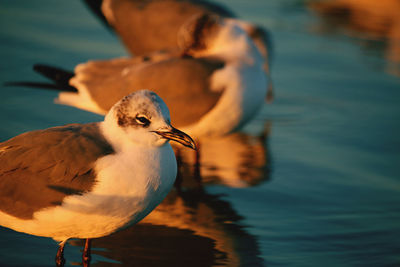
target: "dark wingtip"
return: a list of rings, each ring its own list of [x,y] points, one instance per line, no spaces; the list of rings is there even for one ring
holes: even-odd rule
[[[33,66],[33,70],[44,76],[53,82],[44,82],[22,81],[12,81],[3,83],[4,86],[21,87],[36,88],[50,90],[58,91],[75,92],[79,92],[76,88],[69,85],[69,81],[74,75],[73,73],[56,67],[50,66],[43,64],[36,64]]]
[[[51,88],[47,87],[43,88],[46,89],[52,89],[61,91],[76,92],[78,92],[76,88],[69,85],[69,81],[73,76],[74,78],[74,73],[60,68],[44,64],[34,64],[33,69],[35,71],[54,82],[54,87]]]
[[[34,64],[33,66],[33,70],[41,74],[51,80],[56,82],[57,84],[61,83],[66,84],[68,84],[69,80],[74,76],[74,73],[60,68],[44,64]]]
[[[108,29],[113,30],[113,28],[108,22],[102,11],[101,7],[103,1],[101,0],[85,0],[83,1],[86,5],[97,17]]]

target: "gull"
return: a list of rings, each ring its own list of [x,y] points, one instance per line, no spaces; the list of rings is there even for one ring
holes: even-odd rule
[[[176,125],[196,139],[200,139],[204,137],[225,135],[237,130],[251,120],[251,119],[263,105],[267,90],[267,84],[268,78],[263,68],[263,58],[254,43],[237,23],[231,20],[226,20],[216,16],[202,15],[191,20],[182,28],[179,38],[183,56],[167,53],[154,53],[149,56],[93,61],[78,65],[75,69],[75,73],[63,73],[57,69],[40,66],[36,66],[36,70],[65,85],[60,88],[67,91],[60,93],[56,101],[62,104],[68,105],[100,114],[106,114],[116,100],[140,88],[151,88],[166,102]]]
[[[134,55],[144,55],[154,51],[165,50],[172,50],[177,49],[179,45],[176,37],[181,26],[193,16],[207,13],[233,19],[234,15],[231,11],[220,5],[206,1],[176,0],[149,1],[133,0],[85,0],[86,4],[102,19],[104,23],[113,29],[118,35],[128,50]]]
[[[0,144],[0,225],[28,234],[53,238],[60,243],[56,258],[57,267],[65,264],[63,254],[65,242],[71,238],[87,239],[83,255],[84,264],[90,263],[90,240],[110,234],[121,228],[137,223],[153,210],[165,197],[173,185],[177,172],[176,160],[171,146],[168,141],[172,140],[195,149],[195,143],[188,135],[171,126],[169,110],[162,99],[152,91],[140,90],[125,97],[112,107],[102,122],[85,124],[73,124],[24,133]]]
[[[133,55],[145,55],[154,51],[167,50],[174,50],[180,47],[176,37],[179,33],[181,27],[194,16],[207,14],[220,16],[222,18],[233,20],[239,24],[257,44],[264,56],[268,57],[268,52],[271,48],[270,36],[267,30],[260,26],[236,18],[235,14],[223,5],[203,0],[199,1],[189,0],[155,0],[151,1],[135,0],[85,0],[86,3],[101,20],[107,25],[111,27],[117,32],[123,43]]]
[[[264,69],[269,77],[270,75],[270,69],[272,49],[272,44],[270,34],[266,29],[258,25],[236,18],[235,14],[223,5],[203,0],[199,1],[189,0],[154,0],[150,1],[136,0],[85,0],[86,4],[99,16],[104,23],[116,31],[122,42],[131,54],[138,56],[146,55],[158,51],[174,51],[179,50],[180,46],[178,37],[183,26],[194,17],[208,14],[218,16],[226,20],[230,20],[243,29],[253,41],[264,59]],[[269,78],[268,87],[268,92],[266,100],[271,103],[273,97],[273,89],[272,80]]]

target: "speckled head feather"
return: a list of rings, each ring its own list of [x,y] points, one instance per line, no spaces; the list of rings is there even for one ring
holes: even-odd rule
[[[152,119],[156,114],[160,116],[164,116],[167,123],[170,123],[170,118],[169,111],[165,104],[159,96],[153,92],[144,90],[135,94],[131,94],[123,98],[115,107],[115,114],[117,118],[118,124],[120,126],[123,128],[130,127],[142,127],[146,128],[149,127]],[[141,117],[147,119],[145,120],[141,121],[137,119]]]
[[[161,98],[156,94],[148,90],[140,90],[130,94],[122,99],[113,106],[106,116],[102,128],[105,135],[112,142],[114,147],[124,150],[132,144],[146,146],[162,146],[169,140],[177,141],[186,146],[195,147],[193,140],[185,134],[181,136],[171,124],[169,109]],[[172,134],[172,131],[174,136],[166,135],[167,132]]]

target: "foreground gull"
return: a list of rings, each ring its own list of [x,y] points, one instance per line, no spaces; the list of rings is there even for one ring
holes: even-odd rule
[[[261,26],[242,20],[236,18],[235,14],[225,6],[220,4],[204,0],[153,0],[149,1],[137,0],[84,0],[88,5],[106,24],[115,30],[125,46],[133,55],[138,56],[146,55],[158,51],[172,51],[179,50],[180,46],[178,37],[183,26],[195,16],[211,15],[218,16],[223,19],[234,23],[244,31],[253,41],[264,59],[264,69],[269,77],[270,73],[270,68],[272,48],[271,39],[269,32]],[[272,80],[269,78],[268,87],[267,101],[272,101],[273,93]]]
[[[77,66],[74,73],[60,73],[55,69],[47,69],[41,66],[35,67],[38,71],[48,74],[53,72],[55,79],[67,84],[66,89],[73,92],[60,92],[57,102],[102,114],[105,114],[116,100],[140,88],[157,88],[155,92],[165,101],[170,109],[175,124],[180,127],[194,137],[199,138],[206,136],[220,136],[236,130],[248,122],[264,104],[267,88],[267,77],[263,69],[263,59],[253,42],[241,28],[233,21],[228,21],[207,15],[198,17],[188,24],[182,32],[181,41],[182,50],[191,57],[181,57],[174,55],[159,53],[153,54],[148,57],[124,58],[100,61],[91,61]]]
[[[87,265],[90,260],[90,239],[105,236],[121,228],[138,222],[154,209],[165,197],[174,183],[177,172],[176,159],[168,140],[173,140],[195,149],[194,141],[187,135],[171,126],[169,111],[163,100],[151,91],[141,90],[127,96],[114,105],[102,123],[74,124],[25,133],[0,144],[0,225],[22,232],[34,235],[49,237],[61,242],[57,253],[56,262],[58,266],[64,265],[63,251],[65,243],[69,238],[78,238],[87,239],[82,261]]]

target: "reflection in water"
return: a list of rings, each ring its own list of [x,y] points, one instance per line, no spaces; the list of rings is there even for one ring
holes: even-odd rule
[[[359,37],[365,39],[368,47],[370,47],[377,41],[383,41],[385,53],[385,57],[388,61],[388,72],[400,76],[400,1],[396,0],[387,0],[383,1],[369,0],[331,0],[327,1],[311,1],[309,4],[310,8],[318,13],[325,19],[322,28],[323,31],[331,32],[339,28],[345,29],[347,34]]]
[[[257,136],[252,136],[242,133],[235,133],[224,137],[216,138],[211,138],[207,140],[201,140],[200,145],[200,164],[199,169],[201,177],[201,181],[206,184],[220,184],[232,187],[247,187],[256,185],[264,181],[269,179],[270,169],[270,156],[267,149],[268,137],[270,130],[270,123],[266,123],[262,132]],[[176,149],[180,149],[178,155],[178,161],[181,162],[180,171],[181,175],[185,177],[191,174],[196,174],[196,155],[189,150],[176,147]],[[183,179],[184,184],[186,179]]]
[[[238,223],[241,218],[232,208],[228,202],[221,200],[219,196],[204,193],[199,190],[190,190],[178,195],[176,191],[172,191],[162,204],[140,223],[110,236],[94,240],[93,243],[94,249],[92,253],[118,262],[124,266],[207,266],[220,265],[237,266],[241,265],[252,266],[262,266],[262,259],[258,256],[260,252],[255,237],[247,233]],[[93,266],[109,266],[109,262],[98,262]]]
[[[127,266],[212,266],[216,265],[235,266],[262,266],[263,263],[256,238],[248,233],[240,223],[242,217],[231,207],[230,203],[224,200],[220,196],[207,193],[207,189],[200,186],[194,164],[194,154],[181,150],[180,155],[180,175],[182,179],[182,190],[178,192],[174,189],[161,204],[139,224],[106,237],[93,240],[93,253],[118,263],[105,262],[101,260],[94,260],[94,266],[109,266],[113,264]],[[227,137],[202,142],[201,149],[200,174],[206,183],[215,183],[238,187],[248,186],[257,184],[269,177],[267,150],[266,145],[270,125],[266,125],[264,133],[257,137],[252,137],[242,133],[238,133]],[[71,244],[82,246],[82,241],[76,241]]]

